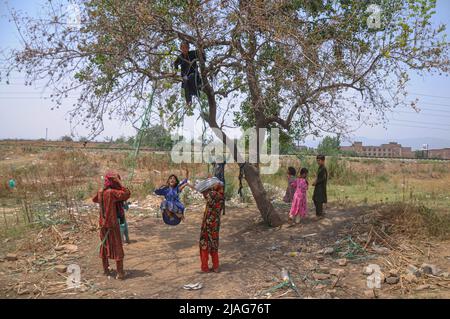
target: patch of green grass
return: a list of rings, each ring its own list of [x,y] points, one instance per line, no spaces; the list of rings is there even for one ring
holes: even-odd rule
[[[41,228],[41,226],[36,224],[25,224],[21,223],[21,224],[9,226],[8,228],[3,228],[0,232],[0,238],[6,238],[13,239],[22,238],[31,230]]]

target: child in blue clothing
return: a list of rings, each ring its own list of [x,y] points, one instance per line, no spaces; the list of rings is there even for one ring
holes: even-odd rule
[[[125,211],[128,211],[129,209],[129,204],[126,200],[125,202],[122,202],[123,212],[123,216],[121,219],[119,216],[119,222],[121,235],[122,241],[126,243],[126,244],[130,244],[129,233],[128,228],[128,224],[125,217]]]
[[[184,219],[184,212],[185,208],[179,199],[179,195],[186,186],[192,187],[188,182],[188,171],[187,173],[187,177],[180,182],[177,176],[173,174],[169,176],[166,184],[155,190],[156,195],[164,196],[165,198],[160,205],[160,209],[162,213],[164,222],[170,225],[176,225],[180,223],[180,221]]]

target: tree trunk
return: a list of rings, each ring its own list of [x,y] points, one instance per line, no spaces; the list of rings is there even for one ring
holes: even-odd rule
[[[252,164],[246,163],[244,166],[244,170],[245,178],[249,186],[258,208],[265,223],[272,227],[277,227],[281,225],[282,221],[269,199],[262,183],[258,168]],[[216,117],[217,113],[217,106],[214,92],[206,74],[204,61],[200,56],[200,67],[202,74],[202,78],[204,81],[203,93],[204,91],[208,98],[209,113],[208,122],[210,128],[219,128],[220,134],[215,131],[214,132],[221,141],[226,145],[230,145],[227,142],[228,138],[223,129],[218,126]],[[263,116],[258,108],[259,107],[260,95],[261,90],[258,91],[254,90],[257,86],[257,78],[254,76],[255,72],[253,68],[250,73],[251,82],[250,89],[254,98],[254,104],[258,106],[256,109],[256,113],[257,118],[260,118],[258,122],[263,124],[262,118]],[[233,143],[235,158],[236,162],[242,163],[242,158],[238,158],[237,145]],[[260,142],[258,138],[258,162],[259,164]],[[258,127],[264,127],[260,125],[257,125],[257,131],[259,135]],[[200,47],[201,51],[204,48]]]
[[[267,194],[265,190],[260,176],[259,171],[254,165],[246,163],[244,167],[245,178],[249,186],[258,208],[265,223],[272,227],[277,227],[282,225],[282,221],[269,199],[267,198]]]

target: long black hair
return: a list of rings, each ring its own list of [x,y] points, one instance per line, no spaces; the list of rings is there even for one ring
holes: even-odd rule
[[[306,168],[301,168],[300,173],[300,177],[305,174],[305,175],[308,174],[308,169]],[[307,179],[305,176],[305,180],[307,184],[309,184]]]
[[[169,179],[170,181],[171,177],[174,177],[176,181],[176,183],[175,187],[178,186],[179,182],[179,181],[178,177],[174,174],[173,174],[169,176],[166,183],[167,183],[168,186],[170,186],[169,183]]]
[[[292,176],[296,176],[296,171],[294,167],[288,167],[288,174]]]

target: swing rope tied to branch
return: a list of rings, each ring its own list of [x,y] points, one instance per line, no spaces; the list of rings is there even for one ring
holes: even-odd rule
[[[150,126],[150,115],[152,111],[152,107],[154,99],[155,92],[157,87],[157,81],[155,81],[153,85],[153,89],[150,97],[148,105],[144,112],[141,126],[136,135],[134,143],[134,151],[130,156],[132,163],[131,171],[128,177],[128,181],[130,184],[134,177],[135,173],[135,169],[137,165],[137,158],[139,154],[140,149],[143,137],[145,133]]]

